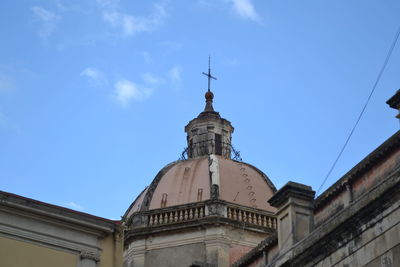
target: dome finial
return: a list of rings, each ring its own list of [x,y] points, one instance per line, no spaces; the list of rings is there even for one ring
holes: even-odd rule
[[[209,58],[209,62],[208,73],[203,72],[204,75],[207,76],[208,80],[208,89],[205,95],[206,101],[206,105],[204,111],[214,111],[212,104],[214,95],[213,94],[211,91],[211,79],[217,80],[217,78],[213,76],[212,76],[211,72],[210,63],[210,55]]]

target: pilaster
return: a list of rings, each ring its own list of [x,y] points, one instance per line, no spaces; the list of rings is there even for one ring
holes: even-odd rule
[[[279,190],[268,202],[273,206],[277,208],[278,239],[279,251],[285,251],[291,248],[296,243],[311,232],[313,227],[313,204],[315,193],[311,187],[302,184],[291,182],[289,182]]]

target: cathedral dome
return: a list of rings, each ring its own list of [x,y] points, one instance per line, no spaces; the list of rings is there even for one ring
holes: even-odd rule
[[[228,202],[244,206],[275,212],[275,208],[271,207],[267,201],[276,192],[276,188],[265,174],[255,167],[249,164],[229,159],[216,155],[211,155],[187,160],[174,162],[164,167],[158,174],[151,183],[137,198],[128,209],[126,214],[128,217],[135,212],[163,208],[208,200],[212,198],[212,184],[218,185],[219,191],[219,199]]]
[[[205,95],[205,108],[198,116],[188,122],[185,127],[187,146],[180,160],[171,163],[162,168],[149,185],[139,195],[127,210],[123,217],[126,229],[124,237],[126,261],[126,266],[229,266],[246,252],[256,247],[261,241],[275,232],[277,226],[276,209],[267,202],[276,193],[276,188],[264,173],[252,165],[242,162],[239,153],[232,147],[232,135],[234,128],[229,121],[223,118],[213,108],[214,95],[210,89],[210,80],[215,78],[211,73],[209,65],[208,73],[204,73],[208,78],[208,89]]]
[[[210,79],[215,78],[211,75],[209,67],[209,72],[204,74],[208,77],[209,87],[205,95],[206,104],[203,112],[202,112],[184,127],[187,134],[187,159],[174,162],[164,167],[156,176],[151,183],[137,198],[128,209],[124,216],[130,217],[136,212],[160,209],[204,201],[212,199],[217,199],[237,205],[269,212],[275,212],[275,208],[269,205],[267,201],[276,192],[276,188],[264,173],[252,165],[231,159],[231,153],[233,149],[231,143],[231,135],[234,129],[230,122],[222,117],[213,109],[213,101],[214,95],[210,89]]]

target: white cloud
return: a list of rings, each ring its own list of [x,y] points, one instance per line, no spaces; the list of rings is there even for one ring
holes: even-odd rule
[[[107,82],[104,74],[99,70],[95,68],[89,67],[88,67],[81,72],[80,75],[83,76],[87,77],[90,81],[98,85],[99,85],[103,84]]]
[[[66,206],[73,209],[80,211],[84,210],[83,206],[80,205],[76,203],[71,201],[72,202],[65,203]]]
[[[233,9],[239,16],[243,18],[248,19],[255,21],[257,21],[259,20],[259,16],[256,11],[253,4],[252,4],[251,0],[232,0],[233,8]]]
[[[54,31],[55,30],[57,25],[61,18],[62,17],[53,12],[38,6],[35,6],[31,8],[36,18],[40,21],[41,25],[40,29],[38,31],[39,36],[45,39],[46,38],[50,36]]]
[[[152,58],[149,52],[145,51],[142,53],[145,63],[148,65],[150,65],[152,62]]]
[[[114,92],[113,98],[123,107],[127,107],[133,99],[134,100],[139,101],[143,100],[147,97],[152,93],[152,89],[142,87],[129,80],[124,79],[116,82],[114,86],[115,91]]]
[[[153,74],[147,72],[142,75],[143,80],[146,84],[153,85],[158,85],[164,83],[164,79]]]
[[[150,16],[144,17],[135,16],[127,14],[122,13],[117,11],[103,11],[103,19],[113,27],[118,29],[122,31],[123,35],[127,36],[131,36],[138,33],[145,32],[151,32],[157,29],[164,23],[165,19],[168,15],[166,9],[161,4],[155,4],[153,13]]]
[[[182,79],[181,75],[182,71],[182,68],[178,66],[175,66],[169,70],[168,75],[169,79],[171,82],[171,83],[176,85],[176,84],[180,83]]]

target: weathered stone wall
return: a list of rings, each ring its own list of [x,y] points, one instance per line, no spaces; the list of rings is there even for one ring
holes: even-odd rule
[[[267,262],[272,262],[275,257],[279,251],[279,247],[277,243],[276,245],[272,246],[268,249],[267,256]]]
[[[248,265],[248,267],[255,267],[262,266],[264,265],[264,261],[265,261],[263,256],[261,254],[256,260]]]
[[[371,168],[370,168],[361,175],[349,182],[345,181],[346,185],[338,185],[339,189],[335,192],[330,193],[334,195],[317,208],[314,214],[314,223],[316,228],[325,221],[330,218],[339,211],[350,205],[351,201],[358,199],[363,194],[369,190],[378,183],[387,177],[392,172],[400,166],[400,150],[398,150],[388,155],[388,156],[384,161],[380,161]],[[353,178],[345,176],[355,176],[359,173],[355,173],[351,175],[347,173],[341,180]],[[325,197],[323,193],[321,197]],[[351,171],[348,173],[352,173],[352,169]]]
[[[229,247],[229,263],[230,265],[237,261],[241,257],[252,249],[268,235],[264,234],[260,234],[259,232],[252,232],[247,230],[230,227],[226,227],[225,229],[227,237],[231,240]],[[260,238],[261,235],[264,238]]]
[[[314,226],[311,232],[289,246],[277,251],[271,244],[265,243],[262,253],[249,253],[237,262],[235,266],[268,266],[272,267],[285,266],[317,266],[321,267],[330,266],[341,266],[345,267],[360,266],[369,266],[395,267],[400,266],[400,131],[399,131],[357,165],[314,201]],[[297,220],[292,219],[291,224],[283,227],[278,225],[278,232],[291,231],[293,236]],[[278,244],[285,241],[280,237]],[[277,199],[279,191],[273,198]]]
[[[145,265],[147,267],[159,266],[170,267],[184,266],[188,267],[194,264],[198,264],[206,262],[206,252],[204,243],[196,243],[198,244],[193,244],[181,246],[159,249],[151,250],[147,251]]]
[[[232,264],[237,261],[240,257],[249,252],[253,247],[232,244],[231,248],[230,249],[230,260],[229,258],[230,264]]]
[[[316,211],[314,214],[314,223],[315,227],[317,227],[332,216],[334,214],[341,210],[349,205],[350,201],[349,196],[349,194],[346,189],[338,194],[332,199],[329,202],[325,207],[321,209]]]
[[[128,267],[147,266],[178,266],[187,267],[193,265],[203,266],[228,267],[235,261],[268,236],[268,233],[260,231],[253,231],[240,228],[227,224],[211,224],[204,227],[190,227],[172,231],[149,234],[145,234],[132,240],[126,249],[124,257],[126,261],[124,266]]]
[[[369,221],[359,226],[354,234],[343,240],[343,244],[335,251],[315,265],[320,267],[327,266],[376,266],[391,267],[400,266],[400,202],[399,200]]]
[[[387,158],[372,168],[362,176],[355,180],[352,186],[352,190],[353,198],[356,199],[364,193],[368,191],[380,181],[386,178],[392,172],[400,166],[400,149],[392,154]]]

